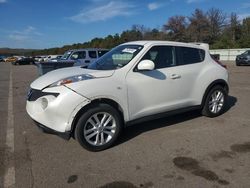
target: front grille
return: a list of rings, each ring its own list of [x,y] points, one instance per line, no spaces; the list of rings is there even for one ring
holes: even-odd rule
[[[27,96],[27,100],[30,101],[35,101],[39,98],[43,96],[50,95],[52,95],[56,97],[60,94],[59,93],[43,92],[43,91],[30,88],[30,89]]]

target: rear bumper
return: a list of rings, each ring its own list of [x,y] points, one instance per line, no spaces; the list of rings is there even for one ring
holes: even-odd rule
[[[56,135],[66,140],[69,140],[71,137],[71,133],[70,131],[64,132],[59,132],[54,130],[50,128],[45,126],[46,125],[39,124],[41,123],[34,121],[36,120],[33,120],[39,129],[40,130],[44,133]]]

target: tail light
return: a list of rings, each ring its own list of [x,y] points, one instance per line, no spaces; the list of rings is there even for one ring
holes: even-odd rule
[[[227,66],[212,56],[210,57],[218,64],[224,68],[227,69]]]
[[[215,62],[226,69],[227,69],[227,66],[219,61],[217,60],[215,60]]]

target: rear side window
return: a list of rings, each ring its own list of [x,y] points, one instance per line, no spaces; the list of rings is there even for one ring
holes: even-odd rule
[[[177,64],[180,65],[185,65],[199,63],[204,61],[205,57],[205,51],[201,49],[186,47],[176,47],[177,57]]]
[[[88,53],[90,58],[97,58],[97,54],[96,51],[89,51]]]
[[[175,66],[175,48],[171,46],[154,46],[146,53],[142,59],[142,60],[149,59],[147,60],[152,60],[155,64],[155,69],[159,69],[169,67]]]

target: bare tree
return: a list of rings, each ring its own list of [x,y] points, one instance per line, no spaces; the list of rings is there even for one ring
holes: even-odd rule
[[[237,42],[235,41],[239,39],[241,34],[240,31],[240,22],[236,13],[231,13],[230,20],[229,29],[231,34],[231,38],[232,42]]]
[[[188,28],[188,32],[191,40],[197,42],[208,42],[209,40],[209,21],[203,11],[199,9],[196,9],[195,11],[189,19],[190,23]]]
[[[171,39],[175,40],[176,41],[185,41],[186,37],[186,32],[187,24],[186,17],[184,16],[178,16],[178,15],[169,18],[167,23],[163,26],[163,29],[170,35]]]
[[[226,14],[221,11],[220,9],[212,8],[207,11],[207,17],[209,24],[209,43],[213,43],[221,34],[222,33],[222,29],[225,27],[226,23]]]

